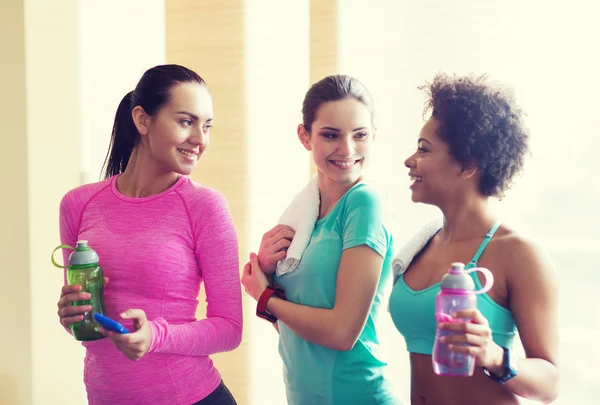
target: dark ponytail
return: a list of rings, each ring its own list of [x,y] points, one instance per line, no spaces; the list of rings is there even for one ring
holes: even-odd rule
[[[132,116],[132,102],[133,90],[124,96],[119,105],[116,114],[113,126],[109,148],[104,164],[103,168],[105,179],[109,178],[116,174],[122,173],[125,169],[137,140],[137,131]]]
[[[198,74],[191,70],[179,65],[170,64],[156,66],[146,71],[138,83],[134,91],[127,93],[121,101],[116,112],[109,148],[102,170],[106,179],[125,171],[132,152],[140,137],[132,117],[132,110],[138,105],[142,107],[147,115],[155,116],[159,109],[169,101],[171,88],[180,83],[194,82],[206,86],[205,82]]]

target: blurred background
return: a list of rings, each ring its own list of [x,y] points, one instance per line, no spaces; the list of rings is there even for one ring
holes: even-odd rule
[[[411,203],[404,160],[414,150],[421,125],[424,95],[416,88],[438,73],[482,73],[511,86],[528,116],[533,152],[523,174],[503,201],[494,203],[503,220],[543,245],[553,258],[560,280],[561,360],[561,394],[555,405],[596,404],[600,402],[600,352],[596,349],[600,328],[597,294],[600,275],[596,261],[600,252],[600,185],[596,177],[600,141],[598,40],[600,7],[595,0],[548,1],[536,0],[483,1],[479,0],[279,0],[0,0],[0,136],[2,140],[0,218],[0,399],[1,405],[86,404],[82,375],[84,350],[59,324],[55,309],[64,276],[50,264],[49,255],[58,242],[58,208],[61,197],[72,187],[99,180],[116,108],[123,95],[132,89],[145,70],[160,63],[179,63],[195,70],[206,80],[214,98],[215,124],[210,145],[192,178],[226,194],[238,229],[242,265],[312,173],[310,157],[295,136],[304,94],[310,84],[331,73],[351,74],[365,83],[375,98],[378,132],[376,157],[371,166],[371,178],[385,186],[394,202],[398,240],[405,240],[436,211]],[[239,405],[285,404],[281,365],[277,350],[277,335],[267,323],[253,316],[255,302],[247,299],[243,345],[234,352],[213,357]],[[406,399],[409,391],[408,354],[387,313],[381,317],[380,335],[391,378]],[[200,297],[199,318],[204,316],[204,297]]]

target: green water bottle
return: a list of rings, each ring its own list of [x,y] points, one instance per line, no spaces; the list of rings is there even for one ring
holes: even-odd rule
[[[100,326],[93,318],[93,313],[97,312],[104,315],[103,290],[104,277],[102,268],[99,265],[99,258],[97,253],[88,245],[88,241],[84,240],[78,240],[74,248],[67,245],[60,245],[54,251],[52,257],[52,262],[56,267],[63,268],[67,268],[67,282],[70,286],[78,284],[82,286],[81,292],[85,292],[90,293],[91,299],[72,302],[72,306],[91,305],[92,310],[83,314],[84,318],[82,321],[72,324],[71,329],[75,338],[80,341],[90,341],[100,339],[106,337],[99,332]],[[59,249],[71,249],[73,251],[69,257],[69,266],[59,265],[54,259],[54,252]]]

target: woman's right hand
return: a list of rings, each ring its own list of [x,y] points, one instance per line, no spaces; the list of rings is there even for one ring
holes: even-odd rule
[[[270,275],[276,270],[277,262],[285,258],[287,254],[287,250],[291,244],[295,232],[293,228],[287,225],[279,224],[264,234],[260,246],[258,256],[259,263],[261,268],[265,274]]]
[[[72,306],[71,303],[78,301],[87,300],[91,298],[90,292],[81,292],[82,287],[78,284],[74,285],[63,285],[60,298],[57,304],[58,308],[57,312],[61,323],[66,328],[70,328],[71,325],[84,319],[84,315],[83,314],[92,310],[91,305]],[[104,287],[108,283],[108,278],[104,276]]]
[[[72,306],[71,303],[84,300],[90,299],[90,293],[84,292],[80,292],[82,288],[81,285],[65,285],[62,287],[60,300],[58,302],[58,315],[60,319],[60,323],[66,328],[68,328],[74,323],[82,321],[84,318],[83,314],[92,310],[91,305]]]

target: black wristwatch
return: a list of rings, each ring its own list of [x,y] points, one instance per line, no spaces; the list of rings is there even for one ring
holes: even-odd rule
[[[484,372],[489,378],[498,383],[503,384],[518,375],[518,358],[511,356],[511,352],[508,348],[502,347],[504,353],[503,356],[503,361],[504,371],[502,376],[498,376],[488,370],[489,369],[483,368]]]

